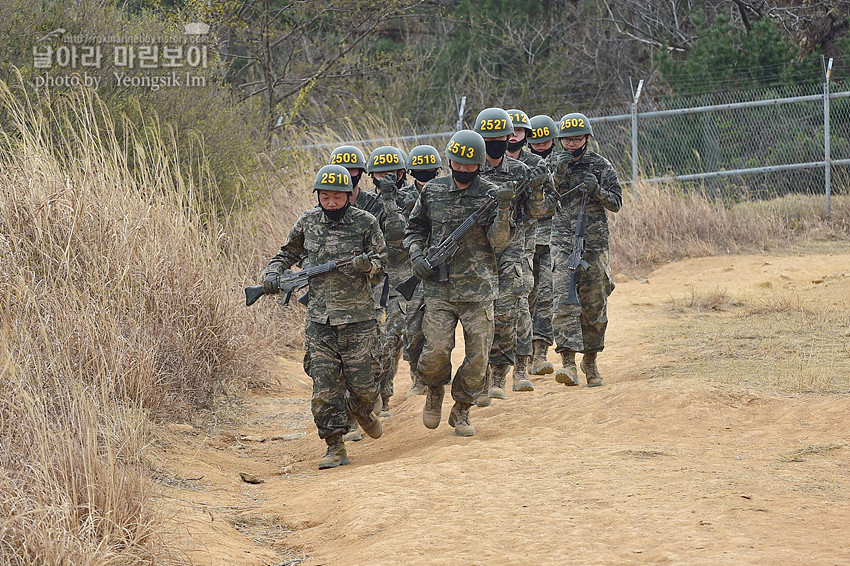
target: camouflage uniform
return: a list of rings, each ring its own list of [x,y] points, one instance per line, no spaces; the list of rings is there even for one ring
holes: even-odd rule
[[[405,315],[403,339],[403,359],[407,361],[410,367],[411,379],[414,384],[417,380],[416,376],[418,372],[417,366],[424,344],[424,335],[422,331],[422,321],[424,313],[424,285],[418,285],[415,290],[411,299],[404,304],[405,310]],[[418,200],[419,192],[415,184],[405,187],[404,203],[414,202]],[[406,279],[409,275],[402,280]]]
[[[598,180],[599,197],[588,195],[586,206],[585,250],[583,258],[590,265],[586,271],[578,270],[577,283],[578,305],[566,305],[569,287],[570,273],[567,267],[572,247],[575,225],[581,202],[581,191],[576,191],[565,197],[560,208],[553,217],[550,243],[552,254],[555,304],[553,321],[557,353],[570,351],[595,353],[603,350],[607,319],[607,298],[614,289],[609,262],[609,235],[607,211],[618,212],[622,205],[622,191],[615,171],[609,160],[588,149],[577,162],[568,151],[554,154],[553,167],[555,184],[561,194],[582,183],[586,173],[591,172]]]
[[[497,185],[512,181],[519,182],[518,189],[527,183],[531,183],[528,196],[523,202],[512,202],[511,209],[513,231],[509,242],[505,246],[495,249],[498,265],[498,290],[494,306],[495,316],[494,338],[489,357],[489,363],[495,365],[511,365],[515,364],[516,330],[515,324],[517,304],[525,289],[524,271],[530,269],[526,256],[527,239],[535,227],[534,219],[546,213],[548,208],[543,192],[543,186],[546,180],[544,176],[533,174],[532,169],[523,163],[505,155],[499,165],[494,167],[487,162],[481,169],[481,177]]]
[[[380,378],[381,396],[385,404],[393,394],[393,383],[404,344],[408,303],[394,287],[412,276],[410,260],[403,243],[403,236],[407,221],[404,215],[404,204],[411,191],[416,191],[414,186],[406,186],[400,189],[394,202],[383,201],[385,209],[392,208],[391,214],[397,218],[396,222],[402,226],[401,238],[387,236],[388,262],[386,269],[388,285],[389,285],[382,345],[382,369]]]
[[[304,371],[313,378],[312,413],[321,439],[345,433],[349,428],[347,410],[365,417],[372,411],[377,395],[377,388],[374,377],[379,355],[374,303],[370,284],[381,278],[387,258],[386,244],[375,216],[351,206],[337,223],[329,220],[319,206],[304,212],[293,227],[286,242],[264,271],[281,273],[295,263],[305,254],[308,265],[316,265],[366,252],[377,254],[368,273],[356,272],[349,266],[310,279],[310,298],[306,318],[306,352],[304,360]]]
[[[518,160],[529,166],[533,178],[543,178],[543,189],[547,210],[546,215],[538,219],[532,219],[527,224],[528,228],[525,236],[523,274],[523,291],[519,298],[517,306],[516,329],[516,356],[531,356],[532,352],[533,327],[531,309],[532,304],[531,293],[536,290],[537,273],[539,272],[535,263],[536,242],[540,224],[550,225],[551,214],[554,210],[553,181],[547,165],[544,159],[523,148],[520,152]],[[551,301],[551,286],[549,292],[549,301]],[[548,233],[546,239],[548,249]],[[549,270],[551,282],[551,268]]]
[[[389,315],[392,311],[390,303],[396,282],[392,279],[393,272],[398,272],[397,266],[401,263],[406,262],[409,270],[409,261],[402,244],[406,222],[395,202],[391,202],[383,198],[373,189],[366,191],[361,189],[354,204],[358,208],[366,210],[376,217],[386,242],[388,253],[388,261],[384,268],[388,279],[383,279],[373,287],[373,293],[378,324],[378,338],[380,363],[376,367],[376,381],[379,385],[379,393],[382,398],[387,399],[392,396],[392,379],[386,380],[386,366],[393,366],[392,357],[386,358],[385,356]],[[389,285],[389,294],[386,307],[381,305],[381,299],[386,285]]]
[[[423,382],[430,387],[441,387],[452,381],[452,396],[458,404],[471,405],[483,389],[487,357],[493,336],[493,304],[498,282],[494,248],[504,248],[510,237],[509,218],[506,211],[493,211],[463,236],[458,252],[448,265],[448,281],[438,282],[434,276],[421,282],[426,304],[422,325],[425,341],[418,366]],[[497,187],[478,176],[467,189],[459,189],[449,175],[431,180],[427,183],[411,213],[404,243],[412,257],[426,250],[428,246],[438,244],[495,193]],[[452,380],[451,353],[455,345],[455,329],[458,321],[462,323],[465,343],[465,358]]]
[[[553,307],[553,280],[550,247],[550,235],[552,227],[552,218],[551,214],[538,219],[535,237],[535,245],[533,257],[533,269],[534,285],[529,297],[529,302],[533,328],[532,341],[542,340],[548,345],[554,344],[554,334],[552,325]],[[551,159],[543,160],[551,172]]]

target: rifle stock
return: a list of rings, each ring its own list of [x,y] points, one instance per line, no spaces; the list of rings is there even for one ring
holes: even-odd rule
[[[404,281],[398,284],[395,288],[407,301],[411,300],[417,286],[421,280],[416,275],[412,275],[411,277]]]
[[[262,285],[258,286],[250,286],[245,288],[246,302],[246,306],[250,306],[254,304],[264,293],[264,289]]]

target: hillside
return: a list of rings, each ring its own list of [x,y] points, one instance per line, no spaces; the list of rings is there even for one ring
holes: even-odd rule
[[[319,473],[314,464],[324,451],[309,413],[309,381],[297,362],[298,354],[279,359],[279,386],[245,395],[232,420],[204,428],[174,427],[157,451],[161,501],[170,515],[175,547],[198,565],[525,564],[833,564],[850,562],[850,549],[842,543],[850,534],[850,249],[834,244],[803,254],[729,256],[686,260],[662,267],[641,280],[620,281],[611,299],[608,345],[599,362],[607,383],[602,389],[566,388],[547,376],[534,377],[535,390],[472,412],[475,437],[459,439],[445,423],[431,432],[421,424],[422,397],[403,400],[410,379],[403,361],[383,438],[348,444],[351,465]],[[238,473],[249,472],[264,483],[247,484]]]

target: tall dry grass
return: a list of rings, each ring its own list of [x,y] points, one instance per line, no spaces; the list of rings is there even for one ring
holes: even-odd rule
[[[123,125],[124,137],[117,139],[114,119],[93,94],[78,91],[45,104],[30,102],[23,92],[0,82],[0,112],[4,119],[0,142],[0,564],[152,564],[171,560],[158,536],[158,520],[144,476],[143,457],[150,419],[190,419],[198,408],[208,407],[231,386],[238,387],[263,374],[262,360],[272,356],[272,338],[263,329],[272,325],[263,310],[247,316],[240,295],[244,274],[225,260],[220,243],[229,233],[195,198],[201,188],[183,181],[204,175],[181,175],[178,156],[191,150],[200,173],[205,163],[200,148],[175,147],[174,136],[155,121]],[[146,136],[133,135],[144,127]]]
[[[636,197],[631,189],[624,189],[624,203],[620,212],[610,216],[611,230],[611,260],[614,271],[635,272],[646,271],[668,262],[686,258],[768,250],[798,240],[813,239],[846,238],[850,231],[850,195],[832,196],[830,217],[826,218],[824,196],[791,195],[770,200],[739,202],[731,205],[708,197],[699,192],[686,191],[674,183],[662,184],[637,184]]]

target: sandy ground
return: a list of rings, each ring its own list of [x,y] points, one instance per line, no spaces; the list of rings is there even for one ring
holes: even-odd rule
[[[487,408],[472,408],[473,438],[458,438],[444,421],[437,430],[427,430],[420,421],[424,397],[403,399],[411,379],[403,361],[383,438],[347,444],[351,465],[319,472],[315,462],[325,453],[309,414],[310,383],[296,359],[280,359],[280,386],[244,396],[240,418],[205,428],[175,427],[165,435],[152,464],[158,471],[160,500],[173,528],[174,549],[197,565],[598,564],[850,564],[850,328],[839,329],[830,360],[811,358],[810,364],[827,364],[834,376],[824,393],[782,389],[783,375],[751,382],[748,378],[773,366],[758,356],[740,355],[740,350],[769,352],[770,335],[755,343],[747,319],[735,310],[688,310],[688,299],[719,292],[733,302],[755,302],[778,292],[847,312],[850,295],[850,252],[700,258],[670,264],[637,281],[620,281],[611,298],[607,346],[599,361],[607,386],[567,388],[547,376],[534,376],[535,392],[513,394]],[[245,471],[263,483],[247,484],[239,474]],[[739,353],[733,357],[727,341],[735,339]],[[447,394],[443,414],[446,418],[451,402]]]

